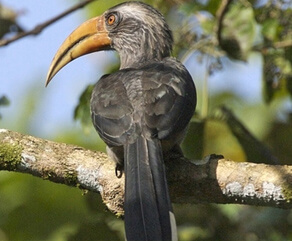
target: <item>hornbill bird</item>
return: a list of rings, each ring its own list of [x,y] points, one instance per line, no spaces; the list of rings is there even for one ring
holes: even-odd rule
[[[140,2],[125,2],[108,10],[98,17],[89,20],[79,26],[63,43],[54,57],[48,73],[46,85],[60,69],[74,59],[86,54],[103,50],[116,50],[120,57],[120,68],[117,72],[102,76],[95,86],[91,98],[91,114],[94,127],[107,145],[107,151],[109,155],[116,163],[116,175],[125,173],[125,197],[124,201],[126,240],[131,241],[160,241],[177,240],[175,220],[169,196],[163,158],[169,154],[182,155],[179,145],[184,137],[188,124],[194,112],[196,104],[196,92],[193,80],[184,66],[171,55],[173,41],[172,34],[162,14],[150,6]]]

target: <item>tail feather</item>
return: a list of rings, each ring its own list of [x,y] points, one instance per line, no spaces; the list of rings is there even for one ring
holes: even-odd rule
[[[127,241],[145,240],[146,241],[154,241],[158,240],[165,241],[175,240],[176,234],[175,220],[172,211],[165,174],[161,147],[159,140],[148,140],[143,137],[139,137],[135,143],[130,144],[125,147],[125,173],[126,177],[125,200],[125,225]]]

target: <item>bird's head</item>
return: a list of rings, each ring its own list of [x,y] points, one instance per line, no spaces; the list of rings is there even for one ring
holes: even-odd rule
[[[47,85],[54,76],[60,69],[73,60],[83,55],[103,50],[115,50],[119,53],[121,62],[121,68],[137,67],[142,63],[155,59],[159,60],[170,55],[173,41],[171,32],[163,16],[157,10],[146,4],[139,2],[127,2],[118,5],[108,10],[101,15],[87,21],[82,24],[68,36],[57,52],[51,64],[48,74],[46,84]]]

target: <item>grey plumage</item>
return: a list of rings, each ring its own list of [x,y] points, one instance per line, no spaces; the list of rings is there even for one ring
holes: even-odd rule
[[[127,241],[164,241],[177,240],[175,220],[169,196],[163,158],[171,152],[182,154],[179,147],[196,106],[196,91],[192,78],[184,66],[174,58],[170,57],[173,41],[170,29],[162,15],[155,9],[141,2],[125,2],[110,9],[100,16],[91,19],[82,24],[72,32],[60,47],[55,56],[50,67],[47,77],[46,86],[60,69],[73,60],[85,54],[103,50],[115,50],[119,53],[121,62],[120,70],[115,73],[103,76],[94,87],[91,100],[91,112],[93,124],[100,136],[106,142],[109,155],[117,164],[116,173],[120,174],[125,172],[125,200],[124,204],[126,237]]]
[[[91,101],[91,107],[93,124],[103,140],[108,144],[111,155],[117,163],[118,169],[125,169],[125,221],[126,237],[128,241],[143,240],[177,240],[176,227],[169,196],[163,160],[163,154],[177,149],[185,133],[187,125],[193,114],[196,103],[196,94],[194,84],[190,75],[183,65],[175,59],[170,57],[173,41],[171,32],[162,15],[156,10],[145,4],[137,2],[127,2],[112,8],[105,13],[105,19],[114,13],[118,21],[112,26],[107,26],[112,41],[111,48],[116,50],[120,56],[121,64],[119,72],[103,76],[95,86]]]

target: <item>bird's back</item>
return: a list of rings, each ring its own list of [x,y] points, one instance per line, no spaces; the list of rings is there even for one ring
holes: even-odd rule
[[[103,76],[96,85],[93,91],[91,103],[91,109],[93,122],[101,137],[108,145],[122,145],[128,141],[130,142],[140,134],[146,137],[155,137],[161,140],[172,139],[174,134],[185,129],[194,112],[196,104],[196,96],[195,87],[191,77],[183,65],[174,58],[166,58],[161,61],[151,61],[138,68],[123,69],[113,74]]]

